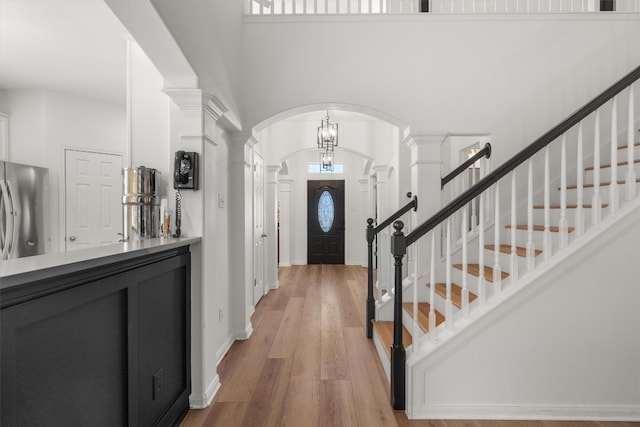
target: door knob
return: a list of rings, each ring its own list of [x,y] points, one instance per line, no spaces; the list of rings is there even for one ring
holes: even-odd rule
[[[74,236],[70,236],[69,239],[72,243],[73,242],[76,240],[76,237]]]

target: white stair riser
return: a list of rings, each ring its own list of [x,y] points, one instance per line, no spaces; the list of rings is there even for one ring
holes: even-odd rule
[[[591,204],[594,191],[594,187],[587,187],[583,189],[582,204]],[[602,203],[609,203],[610,186],[602,186],[598,189],[601,197]],[[577,189],[567,189],[567,204],[577,204]],[[625,189],[625,184],[618,184],[620,199],[624,199]],[[636,183],[636,195],[640,189],[639,183]],[[620,177],[619,179],[624,179],[624,177]]]
[[[535,249],[540,250],[544,250],[544,231],[534,231],[532,238]],[[528,230],[516,230],[516,235],[517,245],[521,247],[527,247],[528,239]],[[551,232],[550,235],[552,248],[559,248],[560,238],[560,233],[556,232]],[[573,233],[569,233],[569,242],[571,241]],[[590,216],[586,217],[590,219]]]
[[[499,265],[501,266],[502,270],[509,273],[511,268],[511,254],[500,252],[499,255]],[[485,261],[489,266],[493,267],[495,263],[494,251],[492,250],[485,249]],[[516,260],[518,264],[519,271],[526,267],[526,257],[516,256]]]
[[[611,180],[611,174],[612,168],[607,167],[605,168],[600,168],[600,182],[607,182]],[[624,177],[628,170],[628,166],[626,165],[618,165],[616,174],[618,180]],[[592,183],[594,178],[594,170],[586,170],[584,176],[584,182],[588,183]],[[637,175],[640,175],[640,163],[634,163],[634,169]],[[619,158],[618,161],[626,160],[626,158],[624,159]]]
[[[403,308],[403,312],[402,319],[404,327],[408,330],[411,335],[413,335],[413,318],[409,313],[408,311]],[[423,330],[419,327],[418,328],[419,338],[422,338],[425,334]],[[413,337],[414,341],[417,338]]]
[[[434,306],[435,310],[443,314],[446,313],[446,299],[438,294],[436,292],[435,297],[435,304],[430,301],[430,299],[428,299],[430,304],[434,304]],[[426,288],[428,293],[431,289],[427,288]]]
[[[554,209],[549,209],[550,226],[559,226],[560,223],[561,209],[558,208]],[[533,209],[533,221],[535,225],[545,225],[545,213],[544,209]],[[576,222],[576,208],[566,208],[566,215],[567,223],[569,227],[574,227]],[[585,214],[585,218],[590,221],[591,217],[591,208],[583,208]],[[607,211],[607,207],[602,207],[603,211]]]
[[[469,291],[477,295],[478,295],[478,288],[479,278],[468,273],[467,274],[466,278],[467,282],[467,287]],[[459,270],[455,268],[452,268],[452,282],[457,284],[458,286],[463,287],[463,274],[462,270]]]

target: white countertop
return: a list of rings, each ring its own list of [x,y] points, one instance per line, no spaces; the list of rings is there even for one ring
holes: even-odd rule
[[[199,237],[187,238],[157,238],[132,241],[71,251],[52,253],[3,261],[0,261],[0,288],[9,287],[30,280],[40,279],[50,275],[65,274],[84,269],[91,268],[136,257],[184,246],[190,245],[201,242]]]

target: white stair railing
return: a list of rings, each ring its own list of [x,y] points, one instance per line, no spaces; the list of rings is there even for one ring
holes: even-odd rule
[[[245,0],[245,15],[325,15],[362,14],[415,14],[427,12],[420,9],[424,3],[420,0]],[[600,0],[428,0],[428,13],[435,14],[538,14],[561,13],[585,13],[600,12]],[[617,0],[615,6],[616,12],[640,12],[640,3],[636,0]]]
[[[472,317],[487,304],[500,304],[501,290],[516,286],[519,278],[530,274],[537,266],[553,261],[555,253],[568,250],[573,242],[604,221],[612,210],[601,208],[606,203],[616,204],[616,187],[610,184],[615,181],[619,131],[627,136],[627,178],[623,185],[627,200],[636,195],[636,159],[636,144],[640,119],[636,115],[635,86],[639,85],[640,71],[638,67],[598,97],[482,179],[470,189],[445,206],[429,220],[414,227],[413,231],[405,234],[402,222],[395,222],[391,245],[394,258],[402,260],[406,250],[421,238],[431,239],[430,252],[421,257],[429,262],[430,309],[429,320],[429,334],[413,337],[413,352],[431,343],[437,343],[443,327],[449,333],[456,333],[459,310],[462,318]],[[479,199],[477,233],[470,233],[471,227],[467,222],[470,202]],[[461,218],[461,249],[454,252],[452,221],[458,213]],[[440,259],[436,251],[435,242],[444,226],[444,259]],[[620,106],[626,106],[627,121],[624,129],[619,129],[616,123]],[[444,307],[444,325],[435,326],[438,307]],[[601,169],[607,168],[607,161],[612,169],[609,182],[601,178]],[[394,337],[393,351],[403,355],[402,340],[397,344]],[[499,230],[506,223],[512,233],[503,237]],[[444,296],[436,288],[436,284],[443,279],[445,284]],[[552,215],[552,201],[559,202],[559,213]],[[404,367],[394,375],[395,366],[391,368],[391,385],[395,375],[404,374]],[[485,218],[491,205],[494,211],[489,217],[493,223],[488,225]],[[573,164],[568,164],[567,152],[576,153]],[[570,182],[567,170],[575,170],[575,182]],[[510,247],[506,257],[501,257],[499,250]],[[584,221],[586,211],[591,211],[592,221]],[[527,267],[525,274],[519,275],[518,271],[523,264]],[[461,297],[458,302],[453,297],[457,287]],[[508,187],[510,179],[511,191],[501,192],[500,187]],[[609,135],[601,135],[602,129],[613,129]],[[485,267],[485,253],[493,258]],[[485,240],[492,237],[493,245],[485,245]],[[567,214],[569,208],[576,210],[573,217]],[[610,159],[602,158],[602,153],[610,153]],[[590,205],[583,205],[584,197],[591,201]],[[526,194],[526,200],[518,199],[519,194]],[[417,318],[417,303],[414,301],[414,312]],[[485,233],[491,226],[495,227],[491,233]],[[603,124],[609,117],[613,122]],[[391,390],[396,398],[401,395]],[[394,408],[401,406],[396,400]],[[393,322],[402,322],[396,317]]]

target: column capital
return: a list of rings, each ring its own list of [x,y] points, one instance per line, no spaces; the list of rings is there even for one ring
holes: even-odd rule
[[[182,111],[202,110],[203,106],[203,93],[200,89],[184,88],[166,88],[162,90],[178,107]]]
[[[424,132],[420,133],[414,133],[405,138],[404,143],[410,148],[411,154],[411,165],[424,164],[441,164],[441,146],[448,135],[446,132]]]
[[[270,184],[278,184],[279,182],[279,172],[281,168],[280,165],[268,165],[266,169],[267,169],[267,182]]]
[[[436,131],[432,132],[416,132],[409,134],[403,141],[410,149],[416,146],[436,144],[438,145],[442,144],[448,135],[448,132],[440,131]]]
[[[388,182],[388,172],[391,167],[392,166],[386,165],[376,165],[372,167],[377,180],[377,183],[384,183]]]

